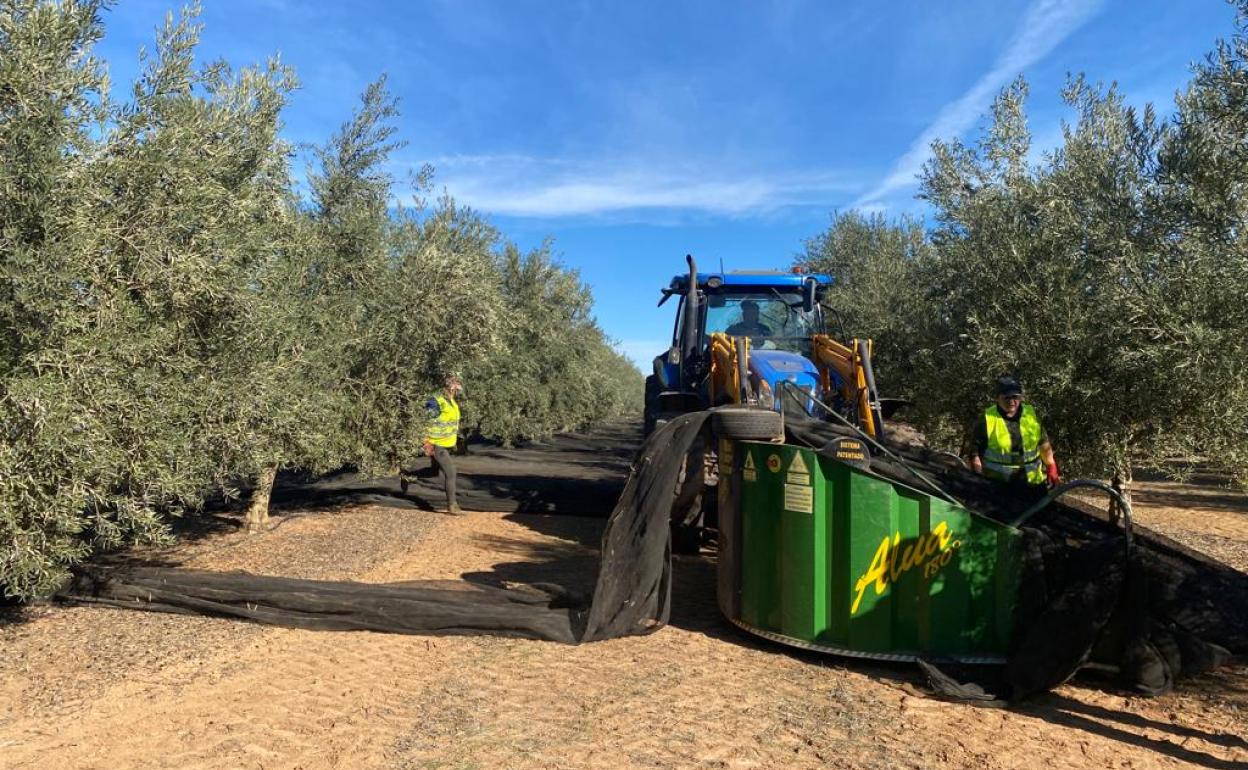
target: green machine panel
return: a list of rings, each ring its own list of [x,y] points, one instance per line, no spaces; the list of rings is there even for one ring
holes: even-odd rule
[[[1007,650],[1020,571],[1020,532],[945,500],[793,445],[739,442],[722,452],[719,605],[734,623],[759,634],[803,646],[846,654],[888,658],[940,655],[970,660],[1000,660]]]

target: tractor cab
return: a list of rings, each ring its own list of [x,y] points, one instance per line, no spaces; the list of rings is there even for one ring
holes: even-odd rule
[[[749,403],[768,408],[778,408],[777,393],[787,393],[800,402],[842,385],[838,372],[821,372],[816,362],[818,340],[827,337],[825,310],[820,301],[832,278],[798,272],[760,271],[715,273],[700,273],[689,256],[690,273],[676,275],[662,292],[661,305],[678,297],[671,347],[654,360],[654,374],[646,380],[646,430],[652,430],[656,422],[672,415],[730,403]],[[812,410],[813,403],[802,403],[802,409]]]

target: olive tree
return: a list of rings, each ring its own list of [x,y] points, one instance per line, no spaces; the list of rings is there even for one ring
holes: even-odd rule
[[[916,275],[917,263],[925,256],[928,246],[921,222],[908,216],[891,223],[881,214],[865,215],[852,211],[835,215],[827,230],[806,241],[804,251],[793,263],[815,273],[827,274],[833,280],[824,297],[830,331],[836,336],[873,339],[876,378],[890,396],[914,395],[909,356],[914,346],[913,324],[922,314],[924,295]]]
[[[570,430],[634,410],[642,394],[641,374],[614,351],[592,317],[592,295],[575,271],[565,268],[552,258],[550,242],[526,254],[508,243],[496,260],[504,310],[502,320],[502,348],[470,370],[466,385],[470,422],[480,434],[509,442],[549,435],[555,431]]]
[[[923,178],[923,194],[937,210],[931,258],[922,262],[919,273],[929,292],[929,316],[919,331],[925,342],[916,361],[916,376],[929,385],[925,390],[946,413],[972,415],[991,397],[987,384],[999,371],[1020,374],[1041,411],[1060,456],[1076,474],[1111,475],[1129,481],[1132,467],[1169,468],[1165,460],[1198,455],[1217,445],[1244,446],[1243,423],[1209,421],[1209,413],[1225,413],[1243,386],[1245,284],[1227,282],[1242,269],[1190,238],[1176,213],[1175,193],[1163,179],[1161,158],[1182,140],[1173,125],[1157,118],[1151,107],[1137,114],[1113,88],[1099,90],[1076,78],[1064,94],[1078,118],[1065,132],[1063,144],[1035,167],[1027,165],[1028,135],[1023,111],[1024,83],[1015,83],[995,101],[992,125],[974,148],[955,141],[938,143]]]
[[[11,177],[3,187],[0,255],[8,289],[0,301],[6,321],[2,405],[7,433],[3,448],[3,557],[0,574],[8,593],[28,595],[47,589],[63,569],[91,549],[162,538],[167,519],[254,466],[261,443],[250,426],[265,403],[248,404],[240,395],[252,392],[250,342],[266,334],[257,324],[257,276],[274,251],[289,215],[285,147],[277,138],[277,116],[292,85],[289,73],[276,64],[234,72],[220,62],[194,69],[192,55],[198,32],[190,16],[168,20],[127,101],[114,102],[89,50],[100,34],[99,3],[12,3],[0,9],[4,111],[3,166]]]

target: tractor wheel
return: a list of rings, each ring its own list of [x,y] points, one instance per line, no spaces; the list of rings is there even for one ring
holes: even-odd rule
[[[719,436],[731,439],[744,440],[771,441],[784,435],[783,417],[777,412],[768,409],[744,407],[732,407],[715,410],[712,418],[714,430]]]

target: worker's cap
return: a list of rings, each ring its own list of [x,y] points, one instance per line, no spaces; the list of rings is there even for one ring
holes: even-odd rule
[[[1021,384],[1015,377],[1004,375],[997,379],[996,388],[997,394],[1003,396],[1022,395],[1023,390]]]

